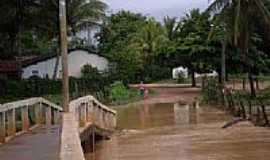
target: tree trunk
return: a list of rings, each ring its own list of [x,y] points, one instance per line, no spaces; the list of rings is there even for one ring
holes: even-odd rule
[[[259,107],[257,107],[256,121],[256,124],[259,124],[261,120],[261,112]]]
[[[265,124],[263,125],[268,126],[269,126],[269,121],[268,116],[266,112],[265,106],[261,101],[260,104],[261,102],[261,107],[264,120],[265,120]]]
[[[254,84],[253,76],[251,72],[250,73],[249,71],[248,76],[250,87],[250,93],[252,98],[256,97],[256,92]]]
[[[226,84],[226,40],[223,40],[222,45],[222,49],[221,64],[221,82],[222,88],[225,88]]]
[[[249,113],[249,117],[247,118],[251,120],[252,118],[252,101],[250,100],[248,100],[249,108],[249,112],[248,110]]]
[[[242,83],[243,90],[246,90],[246,78],[244,76]]]
[[[192,87],[196,87],[196,82],[195,73],[194,69],[191,69],[191,73],[192,81]]]
[[[221,86],[222,84],[222,75],[220,74],[222,74],[220,70],[218,70],[218,81]]]
[[[260,90],[258,77],[255,78],[256,85],[256,89],[259,90]]]
[[[244,120],[245,119],[247,118],[246,113],[245,106],[242,100],[240,100],[240,104],[242,112],[242,116]]]

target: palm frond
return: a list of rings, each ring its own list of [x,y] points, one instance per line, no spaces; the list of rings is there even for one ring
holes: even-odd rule
[[[206,12],[215,14],[221,12],[225,6],[228,6],[228,4],[231,4],[231,0],[214,0],[209,6],[206,10]],[[212,0],[208,0],[209,4]]]
[[[262,0],[253,0],[258,9],[259,12],[261,12],[261,16],[262,14],[264,20],[269,27],[270,25],[270,13],[267,8],[266,9],[264,2],[263,4]]]

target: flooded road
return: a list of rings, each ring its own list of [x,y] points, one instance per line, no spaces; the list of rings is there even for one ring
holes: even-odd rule
[[[118,129],[122,131],[113,136],[111,140],[99,142],[95,148],[95,152],[91,153],[85,153],[87,160],[270,160],[270,154],[269,149],[270,147],[270,133],[268,129],[262,128],[257,128],[246,122],[240,124],[227,129],[220,129],[224,124],[232,119],[231,116],[214,107],[200,106],[196,103],[188,105],[184,105],[177,103],[169,103],[165,104],[149,104],[131,105],[126,107],[118,108]]]

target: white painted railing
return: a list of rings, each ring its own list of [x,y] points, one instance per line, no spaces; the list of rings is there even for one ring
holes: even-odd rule
[[[0,105],[0,143],[4,143],[17,135],[19,135],[32,129],[42,124],[50,125],[53,124],[58,124],[60,120],[60,113],[63,109],[61,107],[55,104],[54,104],[43,98],[32,98],[28,99],[4,104]]]
[[[89,129],[94,126],[99,128],[104,131],[113,131],[116,126],[116,112],[102,104],[92,96],[86,96],[77,99],[73,101],[71,101],[69,106],[70,112],[63,114],[63,123],[61,141],[60,160],[84,160],[84,156],[81,144],[81,140],[80,138],[81,134]]]

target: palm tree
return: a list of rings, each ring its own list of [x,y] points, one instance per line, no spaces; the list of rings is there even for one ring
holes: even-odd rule
[[[265,0],[214,0],[208,8],[208,12],[216,14],[216,19],[218,23],[223,23],[225,27],[227,36],[229,36],[232,41],[236,47],[240,49],[241,54],[243,57],[243,62],[244,68],[250,68],[246,71],[248,72],[248,76],[250,83],[251,92],[251,96],[255,97],[256,95],[255,89],[253,83],[252,73],[251,68],[247,65],[246,60],[250,47],[252,32],[253,18],[258,16],[259,14],[263,21],[266,25],[270,26],[270,15],[264,4]]]
[[[177,22],[177,18],[175,17],[171,18],[168,16],[166,16],[163,20],[164,26],[167,33],[167,35],[170,41],[175,40],[173,39],[177,38],[177,34],[179,33],[180,25],[181,24]]]
[[[145,23],[140,31],[134,35],[133,39],[131,40],[131,44],[135,46],[140,49],[141,53],[142,60],[142,64],[143,64],[140,72],[141,76],[145,76],[145,69],[149,66],[153,65],[155,63],[155,59],[161,51],[161,50],[168,41],[168,37],[164,28],[164,27],[153,18],[149,18]]]
[[[107,8],[107,4],[103,2],[100,0],[67,0],[67,22],[73,34],[84,29],[87,29],[100,24],[105,17],[105,12]]]
[[[67,25],[69,35],[74,36],[79,32],[83,30],[87,30],[90,31],[94,27],[99,25],[105,17],[105,12],[107,8],[107,4],[106,4],[100,0],[66,0],[67,6]],[[38,28],[49,35],[49,38],[59,38],[59,31],[58,6],[58,2],[54,0],[42,0],[39,5],[39,9],[37,12],[37,16],[35,16],[39,18],[40,25],[38,25]],[[56,79],[57,75],[57,71],[59,66],[59,49],[57,50],[58,54],[54,69],[53,79]]]
[[[138,44],[139,44],[143,51],[144,62],[145,64],[150,63],[152,63],[153,58],[158,54],[160,49],[164,46],[167,41],[168,41],[166,33],[164,29],[161,25],[161,24],[157,22],[152,18],[151,18],[147,20],[145,25],[143,26],[141,30],[135,37],[133,41],[134,42]]]
[[[185,57],[184,59],[184,65],[188,68],[191,75],[192,81],[192,86],[195,87],[196,85],[195,71],[200,70],[203,63],[203,58],[204,53],[208,53],[209,49],[210,48],[206,45],[205,40],[208,36],[208,32],[210,28],[209,15],[204,13],[201,13],[199,9],[194,9],[185,15],[185,17],[180,21],[181,25],[180,32],[182,39],[181,41],[180,39],[180,44],[177,49],[181,51],[181,56]]]

